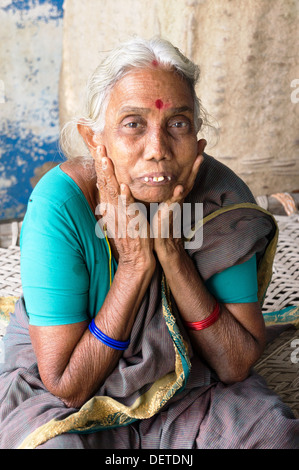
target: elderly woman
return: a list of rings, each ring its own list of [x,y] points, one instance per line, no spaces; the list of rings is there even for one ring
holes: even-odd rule
[[[1,371],[1,448],[8,448],[230,448],[294,448],[298,446],[298,422],[289,410],[251,369],[265,347],[265,327],[260,305],[269,281],[277,229],[270,215],[257,206],[248,188],[233,172],[203,152],[207,141],[196,138],[202,123],[202,109],[194,90],[199,73],[197,67],[168,42],[157,38],[150,41],[135,39],[111,52],[89,80],[86,116],[77,122],[77,128],[88,150],[88,156],[70,159],[47,173],[32,192],[23,225],[21,243],[21,271],[24,296],[18,302],[6,335],[6,359]],[[201,242],[185,244],[184,237],[173,234],[178,222],[169,207],[189,208],[193,239],[202,230]],[[203,220],[197,220],[195,208],[199,203],[203,209]],[[166,224],[169,236],[162,235]]]

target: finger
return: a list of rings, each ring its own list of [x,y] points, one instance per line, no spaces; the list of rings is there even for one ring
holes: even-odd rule
[[[173,192],[173,195],[171,199],[171,202],[178,202],[182,199],[184,191],[184,187],[181,185],[177,185],[179,186],[176,186]]]
[[[128,185],[124,183],[121,183],[120,188],[120,193],[121,199],[124,205],[127,206],[128,206],[136,201],[135,200],[132,194]]]
[[[99,191],[102,191],[102,200],[104,197],[104,189],[106,184],[106,180],[105,176],[103,172],[102,161],[102,159],[106,157],[106,150],[104,146],[102,145],[98,145],[100,146],[97,146],[94,159],[95,163],[95,168],[97,176],[97,183],[96,185]]]
[[[198,152],[191,171],[188,183],[192,185],[191,186],[190,190],[192,189],[195,179],[199,170],[199,168],[202,163],[204,159],[203,154],[205,148],[208,142],[204,139],[200,139],[198,142]]]
[[[192,189],[196,178],[200,167],[204,159],[204,158],[202,154],[198,154],[195,160],[191,169],[191,171],[187,180],[184,186],[184,195],[188,194],[191,190]]]
[[[194,181],[196,177],[199,169],[204,159],[203,155],[201,154],[199,154],[196,158],[193,165],[190,176],[191,181],[192,179],[192,177]]]
[[[202,155],[198,155],[195,160],[192,167],[189,175],[184,185],[180,184],[176,186],[173,192],[173,195],[171,199],[172,202],[178,202],[188,194],[191,190],[193,186],[200,166],[203,160],[203,156]]]
[[[198,146],[198,155],[202,155],[207,144],[207,141],[204,139],[200,139],[197,144]]]
[[[97,174],[102,172],[102,159],[106,157],[107,157],[106,149],[104,145],[98,145],[96,149],[95,156],[94,161],[95,159],[95,167]]]
[[[99,157],[97,161],[97,179],[100,195],[106,200],[113,202],[119,196],[120,192],[120,188],[114,170],[114,166],[110,158],[106,155],[106,151],[100,148],[98,152]]]
[[[175,202],[181,203],[183,200],[191,190],[193,186],[200,166],[203,160],[203,156],[202,155],[198,155],[195,160],[192,167],[188,178],[184,186],[181,184],[177,185],[174,189],[172,196],[169,201],[167,201],[168,204],[177,203]]]

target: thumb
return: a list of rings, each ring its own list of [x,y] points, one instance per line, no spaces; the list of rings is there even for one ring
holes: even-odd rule
[[[197,151],[198,149],[198,155],[202,155],[204,151],[206,146],[207,146],[207,141],[204,139],[200,139],[198,142]]]

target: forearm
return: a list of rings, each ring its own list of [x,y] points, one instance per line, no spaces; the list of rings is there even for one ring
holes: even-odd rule
[[[242,325],[226,306],[222,304],[220,308],[220,317],[212,326],[200,331],[187,330],[193,346],[215,371],[221,380],[228,383],[241,380],[247,376],[250,368],[260,355],[263,349],[262,333],[257,339],[251,330],[248,322],[248,330],[245,320]],[[168,247],[167,256],[159,256],[160,261],[173,296],[181,316],[184,321],[192,322],[201,321],[207,318],[215,308],[216,301],[206,288],[191,259],[185,251],[177,245],[172,249]],[[261,321],[261,331],[263,326]]]
[[[51,392],[62,399],[68,406],[79,407],[90,397],[112,372],[120,358],[122,352],[108,347],[92,335],[86,323],[84,332],[71,353],[66,363],[59,362],[51,375],[46,375],[46,385]],[[125,341],[129,338],[136,314],[151,278],[151,271],[128,273],[127,268],[123,269],[119,266],[110,289],[102,307],[95,318],[96,325],[104,334],[119,341]]]

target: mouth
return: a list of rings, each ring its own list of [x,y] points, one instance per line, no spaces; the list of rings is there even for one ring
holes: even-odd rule
[[[171,183],[173,180],[173,176],[164,174],[148,174],[150,175],[145,175],[139,178],[139,182],[140,181],[148,185],[155,185],[153,186],[159,185],[163,185]]]

